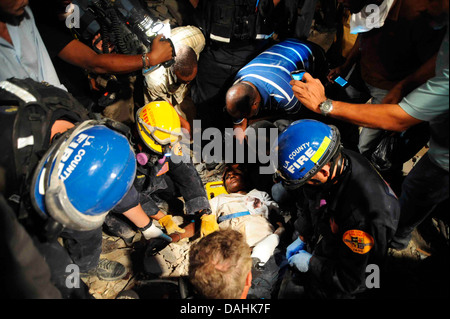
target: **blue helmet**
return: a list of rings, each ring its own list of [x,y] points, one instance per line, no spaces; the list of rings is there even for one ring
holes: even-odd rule
[[[340,139],[340,134],[337,128],[315,120],[299,120],[294,122],[284,131],[278,137],[278,139],[271,151],[272,155],[276,157],[274,163],[277,163],[276,173],[282,180],[284,186],[291,189],[296,188],[304,184],[309,180],[326,164],[331,161],[341,148]]]
[[[78,230],[92,230],[101,226],[108,212],[115,207],[131,188],[136,174],[136,163],[134,151],[125,136],[111,125],[111,120],[100,121],[90,120],[81,123],[65,133],[54,142],[37,166],[32,181],[30,193],[34,208],[43,216],[49,217],[68,228]]]

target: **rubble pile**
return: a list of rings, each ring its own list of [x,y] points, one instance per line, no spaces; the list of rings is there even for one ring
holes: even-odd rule
[[[122,263],[127,268],[128,272],[126,276],[120,280],[116,281],[105,281],[99,280],[95,275],[83,280],[87,285],[92,296],[97,299],[114,299],[122,291],[131,289],[138,283],[139,278],[147,276],[163,278],[176,278],[188,275],[188,256],[190,245],[198,239],[191,239],[185,238],[175,243],[171,243],[154,255],[147,262],[144,273],[135,273],[136,265],[133,265],[132,256],[136,246],[143,243],[140,233],[136,233],[132,244],[128,246],[121,238],[116,237],[105,234],[103,236],[102,254],[100,258],[104,258]],[[195,166],[205,186],[209,182],[221,180],[222,171],[225,164],[210,164],[200,163]],[[183,216],[174,216],[173,219],[180,226],[183,222]],[[161,227],[159,223],[155,221],[154,226]]]

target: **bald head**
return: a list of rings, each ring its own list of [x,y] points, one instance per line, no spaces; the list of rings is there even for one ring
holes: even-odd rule
[[[227,91],[226,98],[226,105],[227,111],[232,117],[237,118],[250,117],[252,114],[252,109],[257,100],[258,91],[252,86],[248,84],[242,82],[234,85]]]

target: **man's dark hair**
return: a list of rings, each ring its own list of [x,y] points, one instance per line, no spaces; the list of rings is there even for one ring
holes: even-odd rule
[[[193,49],[187,45],[183,45],[178,48],[176,52],[175,62],[173,66],[173,72],[179,76],[186,78],[190,77],[193,74],[194,70],[197,66],[197,55]]]

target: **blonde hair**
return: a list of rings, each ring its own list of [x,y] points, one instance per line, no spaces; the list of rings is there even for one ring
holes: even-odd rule
[[[189,279],[199,294],[209,299],[239,299],[245,287],[247,276],[251,269],[252,264],[251,251],[242,234],[237,231],[230,229],[220,230],[210,234],[191,246],[189,254]]]

